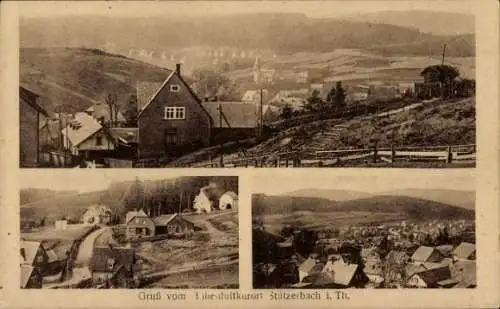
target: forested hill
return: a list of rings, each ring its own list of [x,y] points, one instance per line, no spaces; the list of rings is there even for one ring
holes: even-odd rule
[[[323,212],[356,211],[365,212],[387,212],[402,213],[406,215],[408,219],[413,219],[417,220],[426,219],[474,219],[474,210],[468,209],[428,200],[417,198],[402,196],[393,196],[383,195],[366,198],[343,201],[333,201],[326,199],[310,197],[270,196],[259,194],[255,194],[252,198],[252,210],[253,216],[277,214],[290,214],[294,212],[306,211]]]
[[[44,218],[48,222],[67,216],[77,220],[91,204],[102,203],[111,208],[115,214],[122,216],[129,210],[140,208],[147,210],[154,207],[157,212],[159,204],[161,213],[172,213],[192,207],[192,203],[201,188],[212,183],[216,188],[215,190],[219,195],[229,190],[238,193],[238,177],[231,177],[208,176],[204,177],[183,177],[179,178],[153,181],[144,181],[138,180],[114,183],[105,190],[81,193],[65,194],[53,190],[52,197],[21,205],[21,219],[38,219]],[[25,201],[34,199],[29,197],[33,189],[21,189],[21,195]]]

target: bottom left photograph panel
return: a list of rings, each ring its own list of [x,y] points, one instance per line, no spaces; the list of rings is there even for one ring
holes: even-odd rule
[[[238,176],[186,176],[178,177],[143,173],[139,175],[88,173],[36,173],[32,172],[22,172],[20,194],[20,288],[25,289],[56,289],[159,288],[186,289],[191,288],[230,289],[239,288],[238,202],[239,198]]]

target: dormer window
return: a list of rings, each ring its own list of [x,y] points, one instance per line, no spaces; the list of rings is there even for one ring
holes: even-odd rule
[[[176,84],[172,84],[174,85],[170,85],[170,92],[179,92],[180,90],[180,85]]]
[[[175,119],[185,119],[186,115],[185,114],[185,107],[165,107],[164,115],[164,119],[170,120]]]

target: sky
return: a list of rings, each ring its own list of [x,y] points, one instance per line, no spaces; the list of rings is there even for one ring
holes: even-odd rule
[[[253,193],[262,193],[270,195],[277,195],[301,189],[324,189],[349,190],[373,193],[405,189],[435,189],[454,190],[473,191],[475,188],[475,179],[473,169],[420,170],[376,169],[365,170],[353,169],[323,169],[319,172],[306,174],[300,173],[294,173],[290,174],[257,176],[252,179]]]
[[[38,170],[35,172],[28,170],[21,170],[20,188],[35,188],[55,190],[64,190],[86,192],[102,190],[108,188],[111,183],[116,182],[133,180],[137,176],[141,180],[154,180],[175,178],[184,175],[169,175],[165,173],[165,170],[159,169],[146,173],[140,173],[140,170],[112,170],[108,171],[87,169],[62,169],[58,170]]]
[[[23,1],[18,4],[20,16],[25,17],[47,17],[77,15],[106,15],[116,17],[146,17],[159,16],[214,15],[257,12],[303,13],[312,18],[336,17],[354,15],[360,13],[369,13],[381,11],[429,10],[473,14],[471,1],[434,0],[404,1],[400,0],[396,1],[348,1],[341,1],[155,1],[151,2],[119,1],[76,1],[72,2],[62,1],[45,1],[39,2]]]

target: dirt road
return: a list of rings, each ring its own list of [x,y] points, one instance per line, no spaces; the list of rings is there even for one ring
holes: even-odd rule
[[[77,267],[88,266],[90,262],[92,255],[95,242],[95,241],[100,235],[106,231],[106,228],[101,228],[89,234],[80,244],[77,257],[75,261],[75,267]]]

